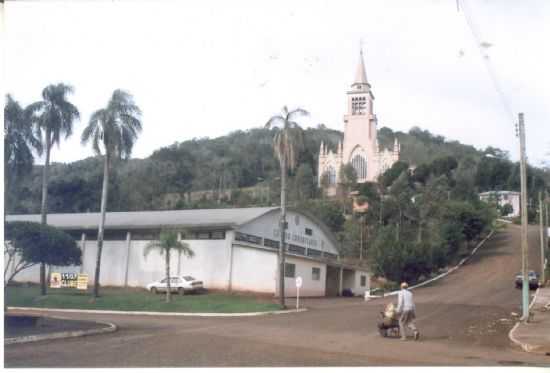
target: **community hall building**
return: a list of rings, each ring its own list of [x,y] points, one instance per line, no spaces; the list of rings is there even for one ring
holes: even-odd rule
[[[276,207],[123,212],[108,212],[106,216],[104,242],[101,263],[101,285],[106,286],[122,286],[141,287],[165,277],[165,262],[159,251],[153,251],[144,257],[144,248],[151,240],[158,240],[160,231],[167,228],[177,230],[181,240],[188,243],[195,254],[191,259],[174,251],[170,259],[172,275],[190,275],[204,282],[206,288],[233,291],[245,291],[278,294],[278,260],[280,208]],[[342,263],[338,255],[338,244],[332,232],[317,218],[307,213],[290,208],[287,213],[285,284],[285,294],[291,296],[296,294],[295,277],[302,276],[303,284],[299,294],[305,296],[328,296],[341,295],[344,288],[360,295],[369,289],[369,272],[365,269]],[[89,274],[89,282],[93,284],[97,251],[97,234],[100,213],[68,213],[64,214],[48,214],[48,224],[64,230],[73,236],[82,251],[82,265],[78,267],[51,267],[50,272],[72,272]],[[14,281],[39,282],[39,266],[36,265],[18,274]],[[8,215],[5,221],[27,221],[40,222],[40,215]]]

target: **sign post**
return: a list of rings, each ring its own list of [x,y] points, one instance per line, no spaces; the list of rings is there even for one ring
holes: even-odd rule
[[[302,279],[299,275],[297,278],[296,276],[296,285],[297,295],[296,306],[296,310],[300,309],[299,308],[299,291],[302,286]]]

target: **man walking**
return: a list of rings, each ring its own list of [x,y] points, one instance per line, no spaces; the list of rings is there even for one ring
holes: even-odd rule
[[[407,327],[413,331],[415,340],[419,340],[419,332],[414,324],[415,314],[415,306],[412,293],[408,289],[408,284],[404,281],[401,285],[401,290],[398,294],[398,301],[397,312],[399,315],[399,323],[401,338],[402,341],[407,339],[406,331],[405,327]]]

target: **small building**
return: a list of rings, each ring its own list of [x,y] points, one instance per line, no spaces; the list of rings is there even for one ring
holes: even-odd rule
[[[196,255],[191,259],[174,252],[170,255],[172,275],[191,275],[203,281],[206,288],[233,291],[245,291],[278,294],[278,253],[280,234],[279,225],[280,207],[260,207],[254,208],[213,209],[124,212],[108,212],[106,216],[104,242],[101,265],[101,284],[105,286],[128,286],[141,287],[165,277],[164,259],[157,250],[144,257],[144,247],[152,240],[158,239],[161,229],[169,228],[179,232],[180,239],[188,243]],[[304,282],[299,294],[306,296],[332,296],[341,294],[344,289],[350,289],[356,294],[362,294],[369,289],[369,274],[367,269],[345,264],[339,260],[336,240],[329,228],[317,218],[305,212],[289,208],[287,214],[285,281],[285,294],[289,296],[295,295],[295,277],[301,276]],[[93,284],[97,251],[97,231],[100,218],[100,213],[71,213],[67,214],[48,214],[48,224],[60,228],[72,235],[81,248],[83,261],[79,268],[51,268],[50,272],[76,272],[89,274],[89,282]],[[39,282],[39,266],[34,266],[16,275],[15,281]],[[40,222],[40,215],[8,215],[5,221],[29,221]]]
[[[483,201],[488,202],[492,201],[496,203],[501,207],[507,204],[511,205],[513,210],[512,213],[508,214],[507,217],[516,217],[520,215],[520,193],[515,191],[488,191],[479,194],[479,198]]]

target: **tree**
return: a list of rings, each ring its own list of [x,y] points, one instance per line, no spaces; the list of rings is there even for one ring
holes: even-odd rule
[[[177,232],[169,230],[161,231],[160,236],[158,241],[152,241],[147,244],[144,249],[144,256],[146,257],[151,250],[158,249],[160,250],[160,254],[165,256],[165,272],[167,284],[166,302],[170,302],[171,298],[170,266],[170,254],[172,249],[184,254],[187,258],[192,258],[195,254],[187,243],[178,240],[178,236]]]
[[[105,108],[95,111],[92,115],[87,126],[84,130],[81,137],[82,144],[92,143],[92,148],[97,155],[104,153],[103,178],[100,221],[98,231],[98,245],[94,284],[94,298],[99,296],[99,282],[106,210],[108,197],[109,175],[109,168],[112,161],[119,158],[128,159],[131,154],[133,146],[142,128],[141,119],[141,111],[129,93],[121,90],[115,90]]]
[[[337,202],[329,200],[306,200],[300,202],[297,206],[298,209],[307,211],[318,218],[333,232],[337,232],[342,231],[345,218]]]
[[[344,222],[343,229],[337,236],[340,243],[339,254],[344,257],[353,257],[358,258],[361,254],[360,255],[361,237],[361,230],[362,226],[360,220],[350,219]]]
[[[25,222],[17,221],[5,223],[5,248],[4,253],[6,260],[5,264],[4,281],[5,286],[20,272],[36,264],[61,266],[76,265],[81,265],[81,252],[73,238],[68,234],[54,227],[33,222]],[[10,273],[10,266],[13,267]]]
[[[273,146],[274,152],[279,161],[281,176],[281,209],[280,226],[281,240],[279,250],[279,293],[281,306],[286,309],[284,294],[284,259],[286,227],[286,180],[288,169],[293,170],[296,165],[298,151],[303,143],[303,138],[302,129],[295,120],[299,116],[308,115],[308,112],[300,108],[290,111],[284,106],[281,114],[271,117],[265,125],[267,129],[273,128],[275,132],[273,140]]]
[[[409,165],[405,162],[401,161],[397,161],[392,165],[390,169],[386,170],[379,178],[379,182],[385,187],[387,187],[391,185],[404,171],[408,172]]]
[[[62,83],[55,85],[50,85],[44,88],[42,92],[42,100],[29,105],[28,110],[31,119],[36,125],[37,132],[42,140],[42,145],[45,150],[46,155],[42,178],[41,224],[47,224],[48,171],[49,173],[51,148],[55,143],[59,146],[61,137],[63,134],[66,139],[71,136],[74,122],[80,118],[80,114],[76,106],[67,100],[67,96],[73,93],[74,89],[70,86]],[[42,264],[40,269],[41,283],[41,290],[42,296],[46,294],[45,266]],[[42,132],[44,132],[44,136],[42,138]]]
[[[42,145],[39,138],[35,135],[28,111],[22,108],[18,102],[13,99],[11,95],[7,95],[4,111],[4,177],[5,201],[8,202],[11,193],[21,178],[31,172],[34,162],[33,149],[40,156],[42,152]],[[4,209],[9,210],[9,204],[6,204]]]
[[[312,168],[309,164],[300,164],[296,172],[295,182],[297,193],[298,200],[303,200],[312,198],[314,195],[316,186]]]
[[[514,211],[513,206],[509,203],[507,203],[500,207],[500,212],[501,216],[507,216],[513,213]]]
[[[356,187],[357,181],[357,174],[355,169],[352,164],[349,163],[340,168],[340,189],[341,197],[342,201],[341,202],[344,210],[344,214],[346,214],[346,201],[348,197],[350,192]]]

